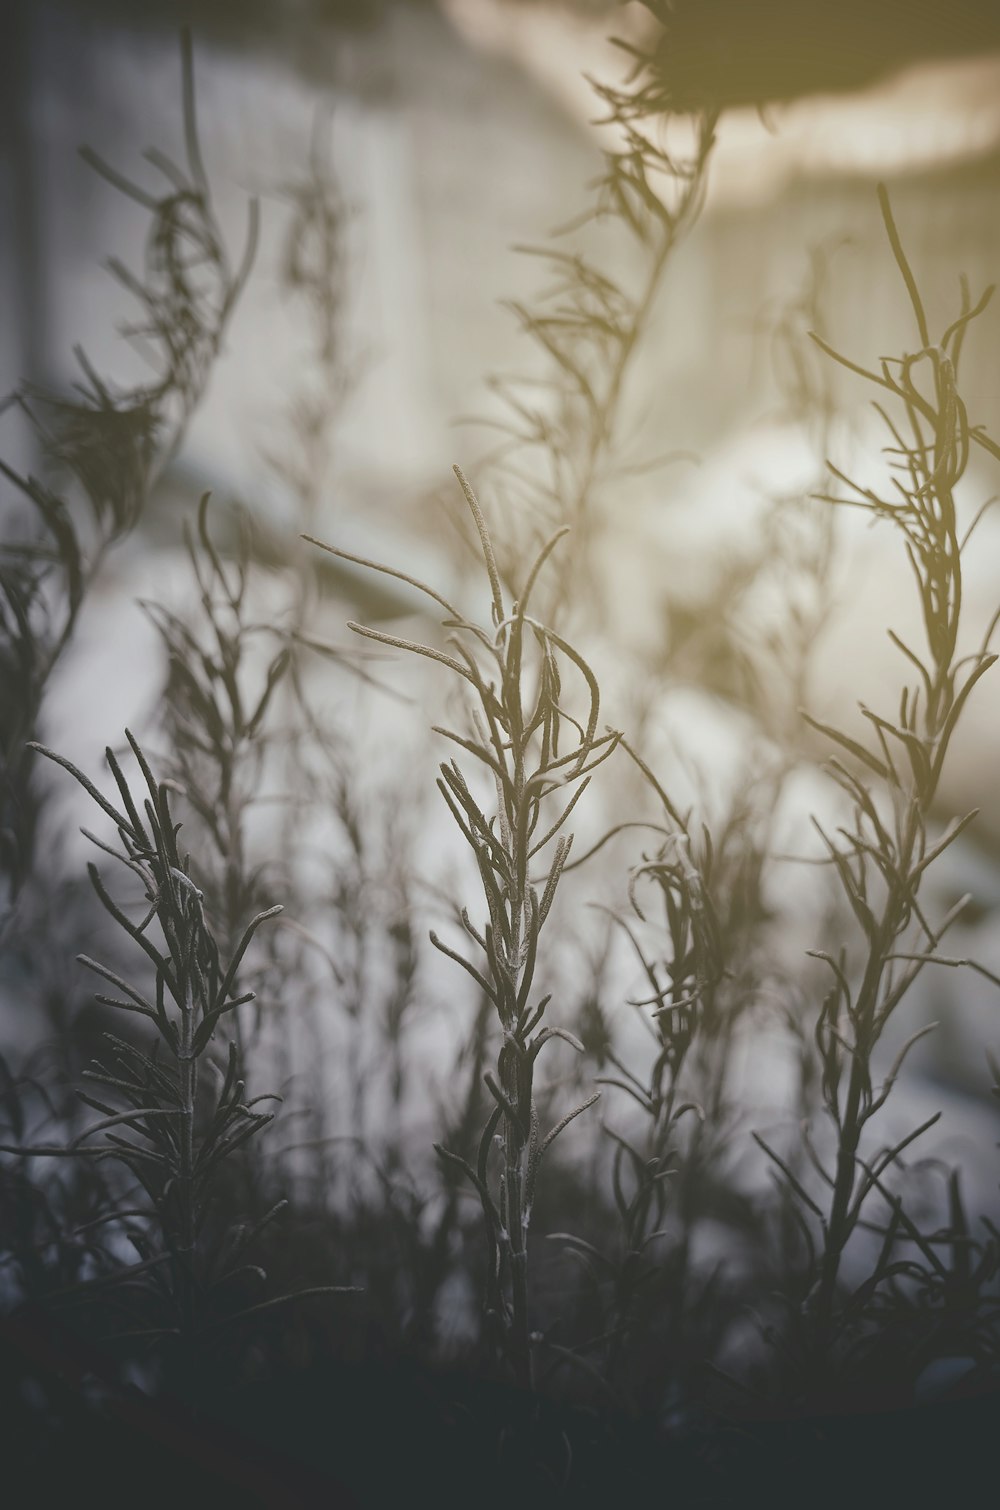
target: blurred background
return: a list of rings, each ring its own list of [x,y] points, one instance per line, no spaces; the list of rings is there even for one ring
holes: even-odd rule
[[[247,509],[279,600],[307,556],[300,530],[412,571],[465,601],[471,588],[448,468],[457,459],[477,484],[498,537],[505,533],[504,494],[486,464],[491,432],[466,420],[499,412],[491,374],[544,372],[544,355],[521,328],[551,269],[517,247],[577,244],[548,238],[582,212],[605,151],[622,145],[588,79],[621,81],[629,59],[609,38],[646,39],[653,23],[645,6],[517,0],[258,0],[190,6],[8,0],[0,91],[0,284],[5,308],[0,391],[25,383],[66,395],[79,375],[74,348],[113,386],[143,381],[143,345],[120,333],[134,312],[108,257],[131,269],[150,256],[147,215],[109,176],[159,195],[164,174],[144,148],[184,155],[178,27],[193,26],[199,133],[217,218],[232,247],[241,244],[251,198],[260,199],[260,247],[209,382],[131,538],[102,564],[73,644],[45,700],[42,735],[92,774],[122,726],[155,718],[164,670],[161,645],[136,600],[194,601],[179,528],[204,490]],[[684,453],[669,466],[608,480],[595,499],[601,545],[587,593],[570,615],[601,674],[611,720],[636,719],[708,809],[720,804],[767,702],[787,700],[780,653],[765,659],[752,696],[738,666],[740,637],[766,638],[771,589],[736,601],[773,537],[772,503],[825,488],[824,454],[850,475],[882,444],[865,383],[809,346],[810,327],[864,367],[916,345],[910,312],[879,213],[875,184],[888,182],[899,229],[937,329],[957,314],[963,273],[976,300],[1000,266],[1000,16],[987,3],[815,5],[785,0],[680,6],[669,72],[681,117],[710,99],[721,107],[701,214],[678,242],[653,298],[620,411],[620,431],[645,454]],[[804,694],[816,716],[851,727],[859,699],[878,705],[898,685],[899,667],[884,628],[918,628],[905,559],[890,534],[841,509],[824,557]],[[387,699],[337,666],[314,673],[316,705],[332,716],[382,811],[430,784],[438,754],[423,736],[423,711],[441,706],[437,681],[390,663],[379,671],[409,702]],[[997,693],[988,681],[973,700],[941,794],[941,820],[980,805],[982,822],[949,858],[942,903],[971,888],[977,904],[954,947],[1000,969],[1000,809],[995,776],[1000,749]],[[952,1014],[923,1070],[970,1098],[970,1159],[986,1090],[982,1044],[999,1042],[992,986],[951,976],[926,982],[917,1021]],[[327,561],[317,619],[327,639],[345,647],[352,616],[426,636],[419,605],[392,583],[381,598],[365,572]],[[1000,396],[996,306],[969,332],[962,383],[971,421],[995,426]],[[967,557],[968,643],[979,640],[998,599],[1000,535],[987,516]],[[808,848],[808,812],[828,801],[818,768],[825,751],[821,739],[800,744],[785,824],[790,848]],[[610,226],[596,244],[624,287],[644,277],[636,244]],[[36,437],[13,408],[3,415],[3,455],[22,472],[37,465]],[[63,874],[81,871],[85,845],[68,840],[68,797],[45,831]],[[790,955],[810,944],[818,912],[796,917],[802,870],[785,883]],[[451,865],[439,815],[420,810],[415,845],[445,856],[429,868],[434,885]],[[622,814],[612,782],[584,822],[594,836]],[[975,460],[967,482],[970,514],[996,485]],[[613,902],[622,885],[610,868],[580,886]],[[448,963],[431,966],[425,994],[455,992]],[[112,170],[102,176],[77,150],[84,145]]]

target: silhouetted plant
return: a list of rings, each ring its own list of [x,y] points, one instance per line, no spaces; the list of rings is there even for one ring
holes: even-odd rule
[[[483,1076],[495,1104],[480,1139],[476,1165],[441,1147],[441,1157],[458,1163],[478,1192],[485,1216],[489,1254],[487,1312],[518,1383],[531,1384],[531,1351],[528,1306],[528,1234],[539,1164],[554,1139],[596,1096],[561,1119],[548,1133],[541,1135],[533,1095],[534,1064],[545,1042],[560,1037],[582,1052],[580,1042],[560,1027],[541,1026],[550,995],[531,999],[540,939],[572,841],[560,831],[589,783],[591,773],[618,745],[617,733],[598,734],[599,691],[591,669],[563,638],[527,614],[537,576],[565,531],[558,532],[540,551],[521,593],[507,610],[492,544],[479,504],[460,469],[455,467],[480,539],[491,596],[491,630],[472,623],[433,588],[396,569],[360,562],[417,587],[445,610],[454,655],[358,625],[349,626],[378,642],[424,655],[446,666],[474,689],[473,734],[436,730],[473,756],[495,780],[497,813],[488,818],[456,760],[441,765],[438,786],[477,863],[489,916],[481,931],[463,908],[464,929],[486,958],[482,970],[431,933],[434,946],[463,967],[493,1004],[504,1036],[495,1071]],[[563,710],[562,659],[584,679],[589,705],[583,722]],[[572,794],[552,823],[545,816],[552,798],[569,788]],[[531,881],[530,861],[547,852],[545,882]],[[493,1139],[498,1134],[502,1149],[499,1175],[490,1173]],[[322,547],[355,562],[360,559],[329,545]]]
[[[954,495],[975,445],[1000,460],[1000,448],[969,419],[956,382],[962,346],[969,325],[985,307],[991,289],[974,305],[963,279],[961,312],[936,342],[931,338],[925,309],[900,241],[886,190],[880,187],[880,203],[890,245],[913,308],[919,341],[916,351],[867,371],[816,337],[826,354],[877,386],[899,407],[895,415],[878,400],[874,404],[890,435],[886,450],[890,486],[884,493],[853,482],[831,463],[831,472],[847,491],[827,501],[859,508],[898,529],[915,580],[927,645],[923,654],[889,630],[891,640],[917,674],[916,683],[903,686],[895,716],[861,706],[875,743],[866,745],[843,731],[808,720],[839,747],[829,768],[851,803],[852,821],[834,836],[817,826],[834,875],[861,933],[861,953],[817,951],[832,979],[814,1030],[824,1108],[833,1125],[836,1154],[832,1167],[813,1154],[821,1186],[814,1197],[774,1154],[800,1205],[813,1257],[807,1311],[820,1360],[869,1314],[878,1288],[910,1264],[896,1255],[908,1227],[897,1196],[888,1195],[890,1214],[875,1267],[860,1286],[845,1295],[841,1275],[846,1248],[904,1152],[939,1119],[939,1112],[881,1149],[864,1144],[898,1077],[905,1056],[929,1028],[911,1034],[878,1085],[876,1052],[886,1028],[925,965],[955,963],[940,953],[941,940],[965,902],[932,924],[919,897],[927,869],[977,815],[970,811],[935,838],[930,830],[934,800],[955,729],[973,688],[997,658],[987,649],[998,616],[990,624],[978,652],[959,657],[957,648],[962,608],[962,554],[983,510],[963,532]]]
[[[273,1297],[242,1306],[227,1299],[235,1281],[263,1283],[267,1275],[246,1256],[255,1238],[286,1204],[280,1202],[255,1221],[236,1222],[228,1212],[220,1225],[213,1199],[227,1160],[272,1121],[273,1113],[258,1109],[272,1094],[247,1098],[237,1044],[230,1039],[225,1056],[217,1054],[216,1037],[227,1018],[254,994],[237,989],[238,970],[259,926],[281,910],[277,906],[250,918],[230,956],[222,955],[205,913],[204,898],[192,878],[189,857],[180,850],[167,785],[156,780],[137,741],[127,733],[146,791],[140,807],[112,750],[106,752],[122,806],[113,805],[70,761],[39,746],[32,746],[69,771],[116,826],[120,849],[92,840],[140,880],[148,910],[138,923],[111,895],[94,863],[88,866],[92,884],[104,909],[152,967],[152,981],[127,979],[97,960],[82,955],[80,961],[118,994],[98,994],[101,1004],[153,1024],[148,1047],[106,1031],[102,1059],[87,1074],[102,1096],[79,1090],[79,1099],[101,1115],[67,1144],[4,1146],[6,1154],[114,1161],[134,1180],[138,1205],[113,1204],[100,1217],[133,1247],[139,1262],[124,1264],[106,1242],[99,1272],[53,1300],[81,1306],[110,1294],[122,1310],[121,1340],[175,1339],[187,1345],[208,1331],[285,1297]]]
[[[22,885],[30,864],[36,815],[34,795],[29,791],[24,751],[34,732],[47,683],[74,630],[84,597],[110,548],[135,527],[156,475],[175,453],[219,351],[233,311],[249,276],[257,241],[257,205],[251,200],[246,241],[239,263],[233,267],[215,213],[198,137],[190,36],[181,44],[186,163],[183,168],[155,148],[145,154],[168,184],[159,195],[130,182],[86,148],[82,155],[114,188],[139,205],[150,217],[144,272],[136,275],[116,258],[108,260],[112,273],[139,306],[139,316],[124,330],[150,358],[155,373],[151,381],[123,390],[100,377],[81,349],[75,352],[82,374],[73,397],[26,387],[13,400],[26,415],[50,474],[44,479],[22,475],[0,461],[0,470],[21,501],[23,516],[0,548],[0,688],[2,692],[0,861],[12,894]],[[83,516],[72,500],[78,495],[84,505]]]
[[[278,184],[274,194],[289,207],[280,264],[280,287],[290,306],[308,313],[311,361],[303,367],[288,405],[289,442],[266,457],[280,480],[295,496],[299,522],[313,523],[330,484],[329,471],[334,452],[334,426],[358,372],[354,352],[349,348],[348,304],[351,286],[345,234],[350,215],[332,166],[332,124],[323,112],[316,113],[306,173]]]
[[[592,593],[597,587],[588,562],[600,536],[599,500],[633,476],[689,454],[683,451],[653,458],[617,455],[623,450],[622,407],[627,378],[673,252],[698,215],[705,192],[718,111],[709,106],[697,113],[680,146],[671,146],[666,133],[670,111],[654,93],[655,51],[630,45],[631,70],[621,87],[591,81],[607,124],[625,143],[605,150],[589,208],[560,234],[579,229],[590,221],[614,224],[637,254],[640,270],[634,290],[582,250],[565,250],[556,243],[521,248],[544,265],[551,281],[533,305],[513,301],[508,305],[545,360],[541,375],[492,377],[489,384],[503,402],[499,416],[475,421],[499,430],[504,438],[480,465],[497,468],[497,482],[506,496],[522,504],[528,542],[512,534],[511,544],[524,560],[537,550],[547,531],[568,524],[573,532],[555,579],[559,603],[565,611],[585,584]]]
[[[196,615],[150,602],[144,606],[159,632],[168,662],[162,717],[171,781],[196,816],[198,847],[195,872],[223,952],[234,950],[246,918],[262,900],[263,880],[260,861],[255,863],[247,852],[250,811],[261,799],[265,762],[274,739],[266,722],[270,705],[289,670],[291,651],[282,633],[254,619],[248,597],[249,555],[245,539],[236,555],[225,562],[212,539],[208,519],[209,496],[205,494],[198,508],[196,535],[185,526],[186,550],[199,601]],[[248,664],[264,636],[273,643],[255,684]],[[242,1042],[237,1008],[231,1020],[237,1042]]]

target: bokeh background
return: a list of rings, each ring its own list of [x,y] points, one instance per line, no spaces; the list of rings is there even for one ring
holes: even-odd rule
[[[143,213],[79,158],[83,144],[135,181],[156,182],[142,148],[180,149],[178,25],[194,23],[200,127],[221,223],[237,239],[252,195],[262,199],[262,240],[252,278],[203,401],[126,558],[110,560],[49,714],[53,742],[70,730],[84,761],[153,694],[144,659],[156,649],[134,599],[180,570],[178,518],[204,488],[241,501],[267,528],[287,567],[299,550],[295,495],[280,465],[314,345],[316,315],[284,289],[290,218],[318,140],[338,198],[336,320],[338,384],[325,468],[309,527],[369,556],[419,563],[424,576],[454,578],[447,523],[435,502],[456,459],[474,476],[485,433],[455,421],[491,409],[486,378],[535,361],[505,301],[529,302],[545,281],[536,259],[518,254],[579,213],[599,162],[601,109],[585,76],[620,77],[622,56],[606,38],[643,32],[643,7],[446,0],[441,4],[158,5],[12,4],[6,14],[0,270],[6,314],[0,383],[9,391],[22,379],[65,392],[74,379],[74,346],[122,385],[143,373],[143,357],[116,333],[131,311],[105,261],[142,262]],[[602,637],[649,673],[680,622],[754,543],[758,497],[822,478],[822,458],[785,401],[774,333],[813,297],[833,344],[865,363],[907,344],[910,318],[877,214],[875,181],[887,179],[906,246],[935,314],[955,307],[960,272],[978,293],[997,272],[1000,123],[998,24],[989,5],[822,7],[695,5],[679,31],[676,77],[725,101],[703,216],[677,249],[652,314],[627,415],[660,451],[683,450],[698,460],[634,482],[603,504],[614,516]],[[841,512],[828,622],[816,646],[811,689],[817,714],[851,722],[857,699],[876,700],[895,674],[885,623],[910,621],[906,569],[893,542]],[[1000,828],[994,781],[1000,731],[988,689],[970,711],[942,801],[983,807],[976,860],[991,878]],[[725,735],[726,652],[708,609],[690,676],[702,755]],[[964,362],[968,409],[988,424],[1000,398],[994,311],[971,334]],[[872,437],[865,385],[834,369],[826,377],[842,440],[839,462]],[[988,519],[967,564],[970,634],[992,613],[998,542]],[[30,442],[8,414],[5,453],[17,464]]]

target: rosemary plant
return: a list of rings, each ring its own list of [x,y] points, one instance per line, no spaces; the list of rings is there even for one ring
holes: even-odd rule
[[[261,869],[248,855],[248,826],[252,807],[261,799],[264,764],[272,742],[267,720],[270,705],[289,670],[291,652],[281,633],[254,621],[249,604],[249,556],[245,538],[234,558],[225,563],[209,531],[207,494],[200,500],[195,534],[184,526],[186,548],[199,599],[197,613],[181,613],[151,602],[144,604],[160,635],[168,666],[163,706],[163,732],[168,742],[170,779],[192,811],[197,831],[196,874],[223,953],[235,950],[247,916],[261,909],[263,884]],[[254,687],[248,664],[259,641],[271,640],[264,652],[266,660]],[[236,1042],[243,1045],[239,1010],[234,1008],[230,1019]]]
[[[145,266],[140,276],[113,256],[108,268],[138,306],[138,316],[124,331],[149,355],[155,373],[149,381],[123,391],[101,378],[80,349],[75,352],[83,376],[73,397],[26,388],[1,407],[14,403],[26,414],[51,474],[48,480],[22,475],[0,461],[0,471],[20,499],[25,519],[10,530],[0,551],[0,750],[3,815],[0,824],[0,863],[13,894],[30,868],[36,812],[24,750],[34,734],[45,689],[55,666],[72,637],[84,596],[109,550],[135,527],[153,481],[179,447],[188,421],[201,396],[254,260],[258,221],[256,201],[251,201],[245,245],[235,265],[215,213],[198,135],[191,40],[185,33],[182,42],[183,108],[186,162],[182,167],[156,148],[145,155],[167,184],[160,194],[132,183],[87,148],[82,154],[90,166],[149,215]]]
[[[909,1036],[879,1085],[876,1081],[876,1056],[882,1036],[920,972],[929,964],[955,964],[940,952],[941,940],[966,899],[938,923],[928,919],[919,895],[926,871],[977,815],[969,811],[936,838],[931,830],[940,778],[961,714],[974,688],[997,659],[988,647],[1000,610],[972,655],[958,654],[962,606],[962,557],[983,510],[962,530],[955,496],[975,447],[1000,460],[1000,447],[969,418],[957,384],[962,347],[970,324],[985,308],[991,288],[974,305],[963,279],[961,311],[935,341],[883,186],[878,195],[889,243],[912,308],[918,336],[916,350],[870,371],[816,338],[825,353],[881,390],[873,405],[887,429],[888,491],[859,485],[830,465],[844,493],[827,496],[827,502],[861,508],[875,520],[888,520],[900,534],[918,596],[927,646],[920,651],[889,630],[890,638],[916,676],[904,686],[894,715],[861,706],[873,737],[869,744],[809,719],[838,748],[829,769],[851,803],[853,820],[835,836],[819,830],[832,870],[860,932],[862,955],[816,951],[830,973],[830,987],[815,1025],[823,1103],[834,1130],[836,1155],[832,1168],[814,1156],[822,1192],[817,1200],[780,1164],[802,1208],[803,1228],[819,1227],[807,1305],[816,1356],[826,1358],[846,1331],[863,1320],[874,1292],[897,1271],[896,1245],[904,1236],[905,1220],[885,1181],[904,1152],[939,1119],[940,1112],[874,1152],[867,1144],[875,1119],[887,1101],[908,1052],[928,1028]],[[873,1271],[853,1294],[843,1294],[843,1260],[852,1236],[865,1222],[870,1196],[884,1195],[892,1215]]]
[[[288,406],[289,445],[266,459],[295,496],[299,519],[314,525],[333,457],[333,430],[341,408],[357,374],[348,351],[347,307],[350,285],[345,230],[350,214],[333,171],[330,124],[319,111],[315,119],[306,173],[278,185],[276,193],[289,207],[280,264],[280,289],[290,305],[308,313],[311,360],[300,375]]]
[[[598,735],[599,689],[585,660],[557,633],[529,616],[528,608],[537,577],[565,530],[554,535],[541,550],[517,599],[507,608],[490,535],[476,496],[459,468],[455,469],[478,533],[491,595],[491,628],[473,624],[433,588],[395,569],[366,562],[328,545],[321,548],[408,582],[445,610],[452,654],[354,624],[350,627],[375,641],[424,655],[446,667],[471,687],[474,704],[472,735],[436,729],[472,757],[494,778],[497,808],[489,818],[456,759],[441,765],[438,787],[476,859],[489,918],[481,929],[463,908],[463,927],[483,955],[482,969],[431,933],[433,945],[461,966],[493,1004],[503,1036],[495,1069],[483,1077],[495,1105],[482,1132],[476,1165],[441,1147],[441,1158],[458,1163],[479,1194],[485,1220],[490,1263],[486,1307],[500,1348],[518,1382],[528,1387],[532,1376],[528,1280],[528,1236],[537,1175],[544,1154],[567,1124],[597,1099],[595,1094],[542,1135],[532,1094],[536,1059],[547,1041],[559,1037],[581,1051],[578,1040],[561,1028],[542,1024],[551,995],[532,998],[540,940],[573,838],[561,832],[596,767],[612,753],[620,738],[614,731]],[[583,678],[588,706],[582,721],[565,712],[561,661]],[[552,797],[571,793],[551,822],[548,817]],[[499,1172],[490,1167],[495,1136],[500,1143]],[[544,866],[538,882],[531,875],[532,860]]]
[[[670,145],[668,129],[671,108],[654,48],[620,44],[632,60],[628,77],[620,87],[591,81],[607,124],[624,143],[604,152],[602,170],[593,186],[591,206],[564,231],[577,230],[591,221],[615,226],[641,268],[633,290],[580,249],[567,250],[556,244],[521,249],[542,262],[550,279],[546,291],[532,306],[511,301],[509,307],[545,359],[541,377],[493,377],[489,384],[502,402],[499,416],[481,422],[499,430],[503,439],[481,464],[496,469],[498,486],[523,504],[530,531],[540,537],[533,547],[515,546],[523,561],[547,531],[567,524],[574,530],[558,571],[556,594],[564,611],[582,589],[591,594],[598,588],[588,563],[600,535],[599,499],[627,475],[654,469],[675,457],[615,459],[623,441],[621,419],[627,379],[674,249],[698,217],[703,202],[718,111],[708,106],[695,114],[692,137],[680,150]]]
[[[116,827],[120,849],[88,836],[140,880],[148,910],[138,922],[131,920],[129,903],[115,900],[94,863],[89,876],[102,906],[151,967],[151,981],[128,979],[100,961],[81,955],[81,962],[117,994],[98,994],[102,1005],[152,1024],[152,1041],[145,1045],[110,1031],[104,1034],[104,1056],[86,1075],[100,1094],[80,1090],[80,1100],[101,1115],[66,1145],[2,1146],[3,1153],[115,1162],[133,1180],[136,1193],[111,1205],[101,1216],[135,1251],[139,1262],[124,1264],[107,1245],[99,1273],[72,1287],[62,1300],[77,1309],[111,1297],[119,1312],[117,1340],[128,1343],[175,1342],[183,1360],[195,1342],[213,1330],[290,1297],[276,1297],[240,1305],[240,1288],[263,1284],[267,1274],[246,1258],[254,1239],[287,1203],[279,1202],[255,1221],[220,1223],[212,1205],[227,1160],[274,1119],[260,1107],[274,1096],[248,1097],[235,1041],[220,1056],[216,1038],[233,1012],[253,995],[238,988],[237,973],[259,927],[282,909],[275,906],[250,918],[230,955],[223,955],[206,916],[203,896],[192,878],[190,859],[180,851],[167,783],[157,781],[137,740],[125,731],[146,789],[140,807],[112,750],[106,754],[118,790],[120,806],[106,799],[73,763],[39,745],[32,747],[70,772]]]

